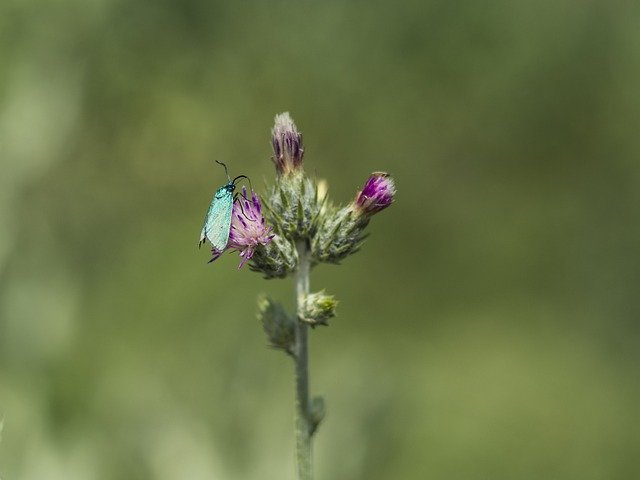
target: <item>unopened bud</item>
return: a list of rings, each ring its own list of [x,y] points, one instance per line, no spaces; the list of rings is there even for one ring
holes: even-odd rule
[[[325,294],[323,290],[319,292],[313,293],[307,295],[304,300],[300,310],[298,313],[301,320],[313,326],[318,325],[328,325],[328,320],[335,316],[335,311],[337,304],[337,302],[333,296]]]
[[[275,164],[278,174],[288,174],[301,169],[304,152],[302,141],[302,135],[298,132],[296,127],[288,112],[284,112],[275,116],[275,123],[272,132],[272,143],[274,154],[272,158]]]

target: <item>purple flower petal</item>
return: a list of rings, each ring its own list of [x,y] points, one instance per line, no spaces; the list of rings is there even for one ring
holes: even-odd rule
[[[288,174],[301,168],[304,151],[302,143],[302,135],[298,132],[296,127],[288,112],[276,115],[274,126],[272,130],[272,142],[274,154],[273,160],[275,164],[278,174]]]
[[[374,172],[366,181],[362,189],[357,195],[354,204],[356,211],[367,215],[371,215],[380,211],[389,206],[393,201],[396,191],[394,182],[391,176],[385,172]]]
[[[233,205],[232,219],[229,240],[227,248],[237,250],[241,258],[239,269],[252,257],[256,248],[260,245],[266,245],[272,240],[271,227],[267,227],[261,211],[261,203],[259,198],[252,190],[250,199],[247,196],[246,188],[243,186],[242,196],[237,199]]]

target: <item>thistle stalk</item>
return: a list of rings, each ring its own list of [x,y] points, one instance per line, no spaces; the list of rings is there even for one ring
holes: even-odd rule
[[[322,396],[311,397],[309,393],[309,374],[308,345],[309,327],[328,326],[329,319],[335,316],[337,299],[323,290],[311,293],[309,286],[310,268],[321,263],[337,264],[360,249],[366,236],[365,230],[372,216],[391,205],[396,193],[394,181],[386,172],[373,172],[351,203],[341,206],[326,200],[326,186],[306,174],[303,167],[304,148],[302,138],[289,114],[285,112],[276,116],[272,132],[273,160],[276,170],[276,180],[270,191],[263,210],[263,200],[251,189],[250,195],[243,187],[242,193],[235,198],[232,205],[212,203],[203,231],[206,238],[210,223],[214,233],[228,228],[228,242],[223,251],[213,247],[213,261],[227,250],[238,251],[241,259],[239,269],[248,261],[251,270],[262,273],[266,279],[284,278],[292,274],[295,278],[296,310],[293,314],[287,312],[283,305],[267,296],[261,296],[258,302],[258,317],[271,347],[281,350],[293,358],[295,379],[295,418],[297,479],[312,480],[312,439],[325,415],[325,403]]]
[[[296,326],[296,339],[294,360],[295,364],[296,396],[296,452],[299,480],[311,480],[312,476],[311,453],[311,439],[312,431],[310,419],[309,386],[308,359],[308,325],[299,317]],[[309,291],[310,252],[306,241],[302,240],[296,243],[298,258],[298,266],[295,278],[297,311],[300,312],[304,304],[305,299]]]

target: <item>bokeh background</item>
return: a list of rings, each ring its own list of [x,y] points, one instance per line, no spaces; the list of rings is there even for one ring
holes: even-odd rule
[[[366,248],[340,265],[314,269],[311,288],[325,288],[340,299],[339,315],[330,327],[312,332],[312,390],[325,396],[329,412],[315,440],[315,468],[318,479],[548,479],[640,479],[640,293],[640,93],[640,8],[637,2],[584,0],[229,2],[194,0],[29,0],[0,2],[0,414],[4,425],[0,442],[0,477],[19,480],[294,479],[293,388],[290,359],[269,348],[255,316],[255,298],[261,291],[292,305],[291,280],[265,281],[228,254],[213,266],[195,245],[212,191],[226,179],[214,159],[226,160],[233,175],[249,174],[259,192],[274,176],[269,141],[274,114],[289,110],[305,137],[307,170],[328,181],[333,200],[349,202],[370,171],[387,170],[397,178],[397,203],[374,218]]]

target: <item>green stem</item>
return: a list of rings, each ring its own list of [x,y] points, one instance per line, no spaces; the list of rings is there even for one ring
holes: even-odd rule
[[[311,430],[309,400],[308,346],[308,325],[299,319],[297,325],[295,355],[296,401],[296,452],[298,471],[298,480],[312,480],[311,455]],[[298,261],[298,267],[295,278],[296,288],[297,310],[300,311],[305,298],[309,291],[309,281],[310,261],[308,247],[304,240],[297,243]]]

